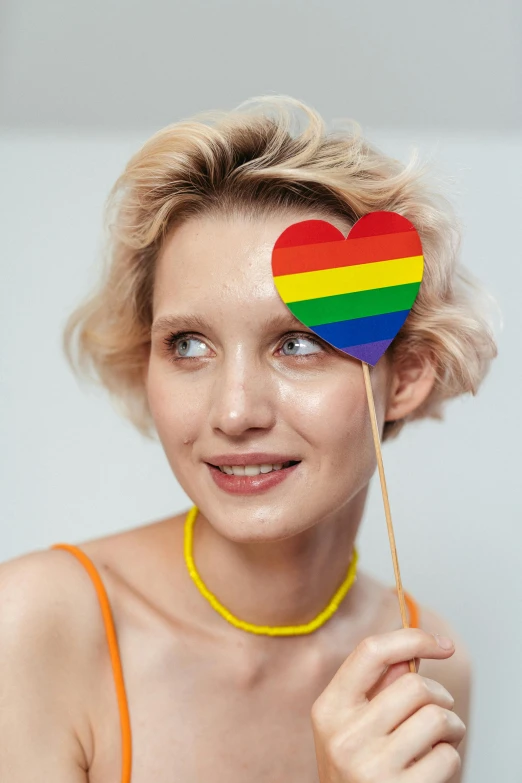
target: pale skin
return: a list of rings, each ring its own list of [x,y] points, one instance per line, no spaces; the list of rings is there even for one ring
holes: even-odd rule
[[[274,289],[269,256],[277,236],[294,221],[325,216],[311,212],[258,219],[203,217],[187,221],[169,235],[158,260],[153,303],[154,325],[167,316],[177,316],[176,330],[193,334],[165,348],[171,329],[154,328],[144,380],[154,421],[169,464],[182,487],[200,508],[194,535],[194,557],[205,583],[235,615],[256,624],[281,625],[306,623],[321,611],[343,578],[363,514],[368,484],[376,466],[360,363],[308,338],[314,335],[292,317]],[[421,629],[402,630],[396,593],[358,567],[358,578],[334,617],[314,634],[290,638],[256,636],[234,628],[213,611],[190,579],[183,560],[183,514],[78,544],[98,566],[108,592],[118,632],[131,717],[133,741],[133,783],[221,783],[277,783],[461,783],[470,703],[470,654],[445,619],[421,605]],[[113,783],[121,778],[121,751],[118,712],[103,623],[92,584],[80,564],[67,552],[51,550],[27,554],[0,566],[0,778],[15,783],[48,779],[56,783]],[[301,461],[293,476],[262,494],[231,496],[213,483],[206,460],[217,453],[280,450]],[[399,370],[384,358],[371,373],[379,423],[404,417],[422,403],[434,383],[431,365],[423,359]],[[442,650],[432,633],[452,637],[455,647]],[[408,660],[420,659],[419,674],[409,673]]]

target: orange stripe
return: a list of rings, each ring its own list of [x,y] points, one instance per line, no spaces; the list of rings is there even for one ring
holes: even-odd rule
[[[279,248],[275,247],[272,253],[272,262],[273,276],[286,275],[389,260],[413,256],[422,255],[422,246],[417,233],[413,231],[404,232],[336,241]]]
[[[95,587],[99,601],[105,627],[116,690],[120,719],[122,747],[122,783],[130,783],[131,777],[132,745],[130,719],[117,638],[109,600],[104,585],[94,564],[83,551],[74,545],[63,543],[58,543],[51,546],[52,549],[63,549],[69,551],[80,561],[87,571]]]

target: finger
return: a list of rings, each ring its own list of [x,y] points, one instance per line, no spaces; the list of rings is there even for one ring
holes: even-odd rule
[[[392,751],[392,756],[398,765],[397,769],[402,769],[414,759],[428,754],[437,743],[444,742],[456,747],[461,742],[466,732],[466,726],[457,714],[436,704],[429,704],[420,709],[397,728],[390,735],[390,747]]]
[[[454,698],[444,686],[437,681],[414,673],[408,672],[379,694],[371,701],[365,712],[365,718],[368,722],[367,729],[374,736],[389,734],[420,710],[428,705],[433,705],[437,709],[441,707],[448,710],[452,709],[454,705]]]
[[[368,700],[372,700],[376,695],[384,690],[403,675],[410,672],[409,662],[401,662],[401,663],[390,665],[376,684],[367,694]],[[419,671],[420,658],[415,658],[416,671]]]
[[[457,750],[451,745],[447,743],[439,743],[421,759],[403,772],[401,778],[401,783],[445,783],[451,779],[458,773],[462,765],[461,757]]]
[[[419,628],[405,628],[365,638],[347,658],[336,673],[323,693],[327,698],[332,700],[332,707],[344,708],[358,706],[367,702],[367,694],[376,684],[385,672],[388,666],[416,658],[444,659],[454,654],[454,647],[447,651],[439,646],[434,636]]]

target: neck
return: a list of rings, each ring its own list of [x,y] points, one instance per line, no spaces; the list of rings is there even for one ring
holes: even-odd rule
[[[238,543],[221,536],[200,511],[197,518],[194,531],[193,554],[199,574],[209,589],[231,613],[238,618],[257,625],[298,625],[310,622],[324,609],[345,577],[352,557],[354,543],[363,512],[367,493],[366,488],[339,512],[298,534],[282,540],[271,542]],[[339,613],[348,606],[355,584],[339,609]],[[209,612],[214,613],[209,605]]]

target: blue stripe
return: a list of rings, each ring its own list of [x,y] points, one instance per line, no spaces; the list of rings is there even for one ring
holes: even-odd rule
[[[403,310],[396,312],[313,326],[313,331],[322,338],[336,347],[348,346],[393,339],[405,321],[410,311]]]

